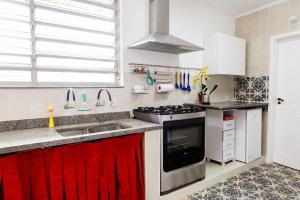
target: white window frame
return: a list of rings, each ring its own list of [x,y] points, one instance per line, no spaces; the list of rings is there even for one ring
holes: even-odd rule
[[[115,68],[113,72],[110,70],[98,70],[70,69],[66,69],[48,68],[44,70],[40,68],[38,70],[36,69],[35,40],[35,21],[34,17],[35,7],[34,0],[29,0],[31,34],[32,37],[31,42],[32,48],[31,61],[32,67],[15,67],[11,66],[7,67],[0,67],[0,72],[1,70],[18,71],[22,71],[22,70],[31,72],[31,82],[19,82],[15,81],[3,82],[0,81],[0,88],[66,88],[70,87],[85,88],[97,88],[101,87],[116,88],[123,88],[123,71],[121,65],[121,36],[120,32],[121,28],[121,22],[120,18],[121,14],[120,3],[121,0],[115,0],[115,35],[116,40],[115,45],[116,54],[115,63]],[[115,73],[115,83],[99,82],[90,82],[86,83],[82,82],[37,82],[37,71],[60,72],[80,72],[105,74],[106,73],[111,74]],[[80,58],[80,57],[65,56],[63,57],[68,58]]]

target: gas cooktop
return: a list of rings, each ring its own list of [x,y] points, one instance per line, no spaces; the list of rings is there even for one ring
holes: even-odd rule
[[[195,113],[204,111],[204,109],[196,106],[190,105],[168,105],[168,106],[150,107],[138,107],[138,109],[133,109],[134,113],[136,112],[141,113],[145,113],[157,115],[169,115],[180,114]]]
[[[149,107],[138,107],[138,108],[133,110],[133,111],[135,118],[145,121],[162,124],[166,121],[172,121],[179,120],[192,119],[196,118],[205,117],[206,115],[205,109],[197,106],[189,105],[167,105],[169,106]]]

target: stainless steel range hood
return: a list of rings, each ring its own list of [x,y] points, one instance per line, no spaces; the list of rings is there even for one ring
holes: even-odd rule
[[[203,50],[203,48],[171,35],[169,33],[169,20],[170,0],[150,0],[150,20],[149,24],[150,28],[150,35],[149,35],[142,39],[129,46],[129,48],[134,49],[138,49],[143,50],[160,52],[174,54],[189,53],[187,52],[199,51]]]

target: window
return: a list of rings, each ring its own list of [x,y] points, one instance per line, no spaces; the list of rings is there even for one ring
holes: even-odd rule
[[[0,86],[51,86],[119,86],[120,78],[119,61],[118,10],[118,0],[0,0]]]

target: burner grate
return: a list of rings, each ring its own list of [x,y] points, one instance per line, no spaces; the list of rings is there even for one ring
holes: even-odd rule
[[[139,107],[133,111],[137,112],[153,114],[158,115],[170,115],[177,114],[194,113],[203,111],[203,109],[199,107],[195,106],[187,105],[168,105],[168,106],[150,107]]]

